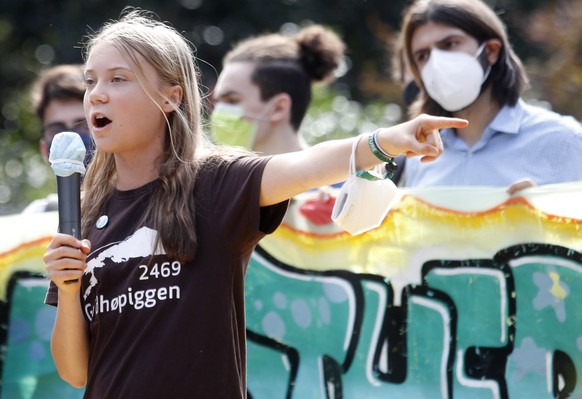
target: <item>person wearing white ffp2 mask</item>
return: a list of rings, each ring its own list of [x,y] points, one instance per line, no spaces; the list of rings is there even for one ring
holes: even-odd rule
[[[413,0],[403,14],[399,46],[402,50],[403,64],[421,90],[410,108],[409,117],[425,114],[456,117],[468,120],[469,126],[459,129],[443,129],[440,133],[444,147],[444,154],[429,165],[414,159],[407,159],[405,171],[399,185],[403,187],[474,186],[505,187],[510,195],[533,184],[542,185],[582,180],[582,127],[576,119],[558,114],[527,103],[522,97],[529,84],[526,71],[512,48],[505,26],[495,11],[482,0]]]
[[[491,69],[490,64],[485,71],[478,59],[483,52],[486,43],[482,43],[474,56],[464,52],[446,51],[435,48],[431,49],[429,61],[422,70],[421,74],[424,85],[428,94],[447,111],[454,112],[469,106],[478,98],[482,87]]]

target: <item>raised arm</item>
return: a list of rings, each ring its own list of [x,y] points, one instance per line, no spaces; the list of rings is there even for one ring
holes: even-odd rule
[[[49,276],[58,289],[58,302],[57,313],[51,339],[51,351],[59,374],[63,380],[75,387],[81,387],[86,384],[88,367],[89,348],[88,329],[82,311],[80,296],[80,280],[86,265],[86,255],[89,251],[89,241],[80,241],[71,235],[57,234],[47,248],[44,258]]]
[[[341,139],[324,142],[302,151],[277,155],[272,158],[266,166],[263,176],[261,187],[261,206],[271,205],[287,199],[307,190],[344,181],[348,176],[348,167],[353,141],[359,138]],[[467,126],[468,122],[462,119],[421,115],[411,120],[392,127],[380,129],[377,135],[379,145],[386,152],[395,156],[402,154],[409,156],[421,156],[423,162],[431,161],[437,158],[443,151],[442,142],[437,130],[445,128],[461,128]],[[356,166],[360,171],[369,169],[382,162],[372,152],[368,143],[368,134],[358,144],[356,151]]]

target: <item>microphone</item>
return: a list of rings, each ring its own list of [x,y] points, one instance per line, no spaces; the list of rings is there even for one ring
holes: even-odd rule
[[[57,178],[58,212],[59,218],[59,232],[71,235],[79,239],[81,238],[80,195],[80,186],[81,176],[85,174],[85,166],[83,162],[86,153],[86,149],[81,137],[77,133],[71,132],[62,132],[55,135],[50,148],[49,161],[54,172]]]

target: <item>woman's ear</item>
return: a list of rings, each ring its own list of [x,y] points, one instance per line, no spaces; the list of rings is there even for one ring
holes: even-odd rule
[[[487,39],[484,49],[485,56],[489,64],[489,65],[493,65],[497,62],[502,47],[502,43],[497,39],[492,39],[488,40]]]
[[[182,101],[183,93],[183,89],[180,85],[176,85],[169,87],[166,91],[166,96],[167,100],[163,104],[162,108],[164,112],[169,113],[174,111],[180,107]]]
[[[276,95],[270,100],[273,102],[270,108],[269,119],[273,122],[279,122],[283,120],[290,120],[291,116],[292,99],[288,93],[280,93]]]

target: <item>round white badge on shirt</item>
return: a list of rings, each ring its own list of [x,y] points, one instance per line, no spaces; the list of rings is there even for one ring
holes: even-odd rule
[[[101,229],[105,227],[107,225],[108,221],[108,217],[107,215],[103,215],[97,220],[96,225],[97,229]]]

